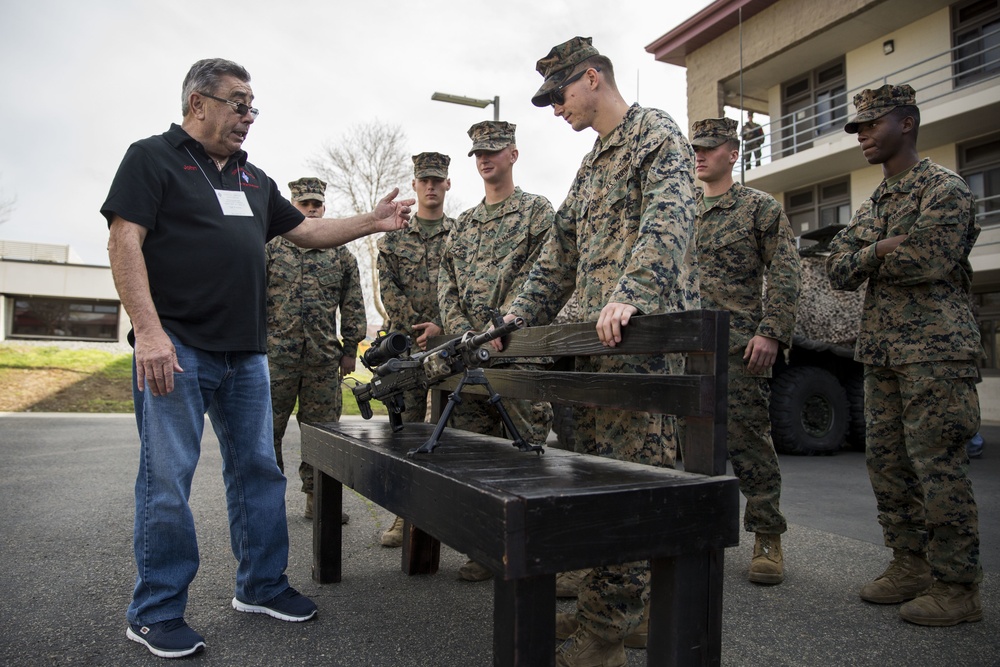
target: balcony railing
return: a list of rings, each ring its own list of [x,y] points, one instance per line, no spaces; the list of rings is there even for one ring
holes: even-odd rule
[[[762,163],[766,164],[812,147],[818,138],[841,132],[854,105],[847,101],[863,89],[875,88],[890,82],[907,83],[916,89],[918,103],[922,105],[952,94],[955,90],[1000,77],[1000,46],[996,43],[1000,35],[1000,28],[996,28],[969,42],[930,56],[848,91],[834,92],[833,96],[775,119],[764,125],[765,139],[762,149]],[[741,167],[741,162],[736,165],[737,172]]]

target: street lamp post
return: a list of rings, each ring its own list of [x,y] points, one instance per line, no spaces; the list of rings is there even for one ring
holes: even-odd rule
[[[494,121],[499,121],[499,104],[500,106],[499,96],[495,96],[492,100],[473,98],[444,93],[434,92],[431,98],[432,100],[445,102],[462,105],[484,108],[491,104],[494,106]]]

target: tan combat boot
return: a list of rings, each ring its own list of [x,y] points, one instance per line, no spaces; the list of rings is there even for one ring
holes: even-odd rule
[[[610,642],[592,633],[584,628],[580,628],[556,649],[556,667],[623,667],[626,663],[626,655],[623,641]]]
[[[780,584],[783,580],[783,555],[780,535],[756,533],[755,538],[755,544],[748,577],[751,582],[762,584]]]
[[[480,563],[470,559],[458,570],[459,578],[465,581],[476,582],[490,580],[493,576],[493,572]]]
[[[982,620],[982,607],[977,584],[964,584],[935,581],[928,591],[903,605],[900,609],[900,615],[904,620],[918,625],[939,627],[956,625],[963,622],[974,622]]]
[[[636,631],[626,636],[624,640],[624,646],[630,648],[646,648],[648,636],[649,602],[647,602],[643,611],[642,621]],[[556,612],[556,638],[560,640],[568,639],[579,627],[575,612]]]
[[[585,569],[559,573],[556,577],[556,598],[577,598],[579,590],[584,580],[588,575],[591,570]]]
[[[304,514],[304,518],[311,521],[314,517],[314,496],[313,492],[306,492],[306,498]],[[346,512],[342,512],[341,521],[342,524],[347,524],[349,521],[349,516]]]
[[[879,604],[894,604],[914,599],[934,584],[929,565],[924,555],[901,549],[894,549],[892,560],[884,573],[861,588],[860,597],[866,601]]]
[[[560,640],[567,640],[579,627],[575,612],[557,612],[556,617],[555,630],[556,638]]]
[[[391,527],[382,534],[380,539],[382,547],[395,548],[401,547],[403,538],[403,527],[404,521],[402,517],[396,516]]]
[[[306,492],[306,496],[304,514],[304,519],[313,519],[314,515],[314,496],[312,492]]]

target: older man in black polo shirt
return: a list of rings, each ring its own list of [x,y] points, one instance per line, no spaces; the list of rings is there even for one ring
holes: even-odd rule
[[[266,614],[285,621],[304,621],[316,615],[316,605],[289,586],[286,576],[288,541],[284,503],[285,481],[274,458],[266,349],[265,242],[279,234],[303,247],[332,247],[370,233],[405,228],[413,200],[395,202],[396,189],[369,214],[341,220],[307,218],[280,195],[275,182],[248,160],[241,146],[257,114],[247,71],[232,61],[214,59],[195,62],[184,81],[182,96],[183,121],[163,134],[134,143],[127,151],[102,209],[110,228],[109,254],[116,287],[134,328],[129,337],[135,347],[133,395],[141,446],[135,498],[134,548],[138,574],[128,614],[127,636],[161,657],[181,657],[204,648],[204,639],[183,621],[188,588],[196,573],[199,559],[193,519],[188,502],[207,412],[220,441],[233,552],[238,561],[233,607],[240,611]]]

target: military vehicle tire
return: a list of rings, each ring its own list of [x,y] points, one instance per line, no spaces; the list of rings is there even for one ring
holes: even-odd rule
[[[770,414],[773,440],[776,450],[783,453],[812,455],[834,452],[843,446],[849,423],[849,408],[845,391],[833,374],[818,367],[803,366],[789,368],[776,377],[771,384]]]
[[[844,384],[850,412],[846,443],[848,449],[856,451],[865,451],[866,424],[864,412],[864,394],[863,377],[859,375],[848,379]]]

